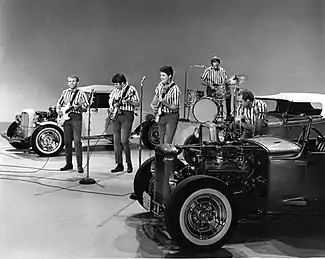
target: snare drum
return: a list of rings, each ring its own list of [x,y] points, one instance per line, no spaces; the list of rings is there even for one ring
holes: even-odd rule
[[[224,104],[223,99],[217,99],[209,97],[204,97],[197,101],[196,102],[193,107],[192,110],[193,115],[196,120],[201,123],[208,121],[214,122],[217,118],[223,119],[224,116],[223,111],[223,106]]]

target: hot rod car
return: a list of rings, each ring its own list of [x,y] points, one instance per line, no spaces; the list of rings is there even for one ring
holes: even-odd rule
[[[325,183],[325,175],[323,169],[325,165],[325,138],[320,131],[312,126],[313,119],[309,116],[307,125],[303,128],[296,142],[281,137],[269,136],[260,136],[245,140],[237,139],[221,143],[217,139],[215,128],[216,124],[210,122],[200,125],[204,127],[209,127],[209,139],[201,144],[175,145],[163,144],[156,147],[155,156],[145,161],[138,170],[134,179],[134,192],[139,203],[146,209],[162,220],[166,229],[172,238],[181,248],[192,249],[210,249],[222,247],[234,231],[238,220],[253,216],[261,217],[266,215],[281,214],[325,214],[325,192],[323,191]],[[185,150],[190,150],[192,161],[191,165],[183,163],[179,155]]]
[[[58,115],[55,107],[51,107],[47,110],[41,111],[36,111],[33,109],[26,109],[16,115],[15,121],[8,127],[7,134],[2,134],[2,137],[6,138],[13,147],[19,149],[28,149],[31,147],[39,156],[56,156],[62,151],[64,144],[64,139],[63,128],[57,122]],[[105,139],[112,142],[113,136],[113,130],[112,126],[106,124],[109,95],[115,86],[105,85],[90,85],[79,88],[89,96],[92,90],[94,90],[94,95],[93,102],[90,107],[90,112],[84,113],[83,117],[82,132],[82,138],[86,139],[88,135],[88,119],[90,115],[90,139]],[[143,142],[146,147],[151,148],[155,143],[158,132],[157,126],[148,113],[144,113],[146,119],[140,126],[139,121],[139,116],[136,116],[133,125],[138,125],[132,129],[132,136],[139,134],[141,127],[142,131],[141,137]]]

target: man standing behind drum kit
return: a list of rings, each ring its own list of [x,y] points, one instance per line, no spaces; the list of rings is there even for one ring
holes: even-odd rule
[[[231,115],[231,97],[230,90],[229,86],[227,82],[227,75],[225,71],[225,69],[220,66],[221,61],[219,57],[214,56],[211,60],[211,66],[205,69],[205,70],[201,76],[201,84],[207,87],[206,92],[208,97],[217,98],[225,98],[226,104],[226,110],[228,119]]]

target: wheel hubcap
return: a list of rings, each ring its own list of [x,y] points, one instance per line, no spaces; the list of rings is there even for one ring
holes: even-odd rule
[[[53,130],[44,130],[44,131],[40,133],[38,138],[37,139],[37,145],[43,152],[47,153],[51,153],[56,151],[59,147],[61,143],[61,137],[59,133],[57,131]]]
[[[150,128],[149,132],[149,136],[150,142],[154,145],[158,145],[159,143],[159,135],[158,126],[159,125],[155,124],[151,127]]]
[[[226,222],[227,217],[227,213],[226,208],[222,201],[216,196],[211,194],[205,194],[197,197],[192,200],[188,206],[185,213],[186,217],[185,222],[186,227],[191,234],[196,238],[202,240],[210,239],[220,232],[223,228]]]

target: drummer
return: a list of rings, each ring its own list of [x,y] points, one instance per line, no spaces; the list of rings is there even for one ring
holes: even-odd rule
[[[227,75],[225,71],[225,69],[220,66],[221,60],[221,59],[216,56],[214,56],[211,60],[211,66],[205,69],[205,70],[201,76],[201,84],[207,87],[206,92],[208,97],[219,98],[225,98],[226,104],[226,112],[228,119],[231,115],[231,97],[230,90],[229,86],[227,82]]]

